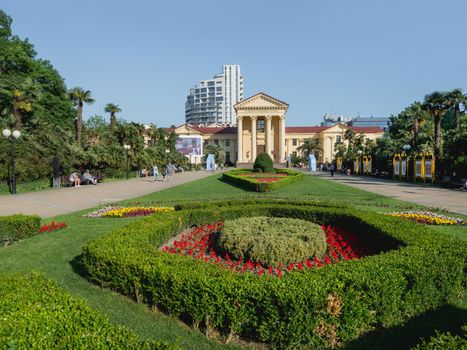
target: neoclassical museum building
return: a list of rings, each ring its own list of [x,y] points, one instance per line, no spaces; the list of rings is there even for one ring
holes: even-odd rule
[[[347,129],[352,129],[358,134],[363,134],[365,138],[374,140],[383,136],[383,130],[378,127],[351,127],[341,124],[326,127],[312,126],[286,126],[286,113],[288,109],[288,104],[263,93],[259,93],[237,103],[234,107],[237,115],[237,127],[214,126],[203,126],[188,124],[184,124],[178,127],[169,129],[177,135],[177,148],[189,158],[192,163],[201,163],[203,153],[202,148],[209,144],[217,144],[223,149],[222,156],[224,161],[235,163],[239,166],[254,162],[257,155],[262,152],[268,152],[275,163],[284,163],[288,157],[294,153],[301,155],[297,149],[305,139],[312,138],[318,139],[322,151],[319,152],[318,161],[327,163],[334,160],[336,142],[346,142],[343,135]]]

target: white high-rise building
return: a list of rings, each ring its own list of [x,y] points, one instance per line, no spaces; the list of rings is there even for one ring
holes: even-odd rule
[[[222,73],[214,76],[213,79],[201,81],[198,85],[191,89],[185,104],[185,109],[186,123],[191,124],[205,124],[207,125],[215,123],[236,125],[236,115],[233,107],[237,102],[242,100],[244,95],[243,77],[241,73],[239,65],[224,65]]]

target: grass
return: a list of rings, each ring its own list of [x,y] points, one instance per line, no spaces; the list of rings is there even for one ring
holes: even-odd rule
[[[177,343],[184,349],[234,349],[235,345],[225,345],[208,339],[198,331],[189,328],[178,320],[158,312],[151,312],[143,305],[137,304],[120,295],[93,285],[79,274],[79,266],[76,262],[84,243],[138,219],[134,218],[120,219],[90,219],[82,216],[86,211],[56,217],[52,219],[68,222],[69,228],[53,233],[46,233],[0,249],[0,272],[28,271],[32,269],[41,271],[58,281],[60,285],[76,296],[86,299],[90,305],[106,314],[112,322],[126,326],[144,338],[158,338]],[[400,201],[319,178],[307,176],[301,181],[269,193],[259,194],[243,190],[222,182],[219,174],[206,178],[134,199],[124,201],[125,204],[156,204],[169,205],[188,200],[193,201],[204,201],[229,198],[272,198],[313,199],[345,202],[367,210],[378,211],[392,211],[396,209],[412,209],[423,208],[418,205]],[[391,348],[408,349],[403,334],[410,334],[415,341],[421,336],[429,336],[434,334],[434,329],[440,329],[445,318],[445,313],[452,314],[454,309],[459,316],[456,324],[448,327],[451,331],[465,319],[465,301],[456,301],[441,310],[435,310],[430,314],[395,328],[371,333],[348,347],[355,348],[386,348],[387,340],[391,339]],[[467,227],[450,226],[430,227],[439,233],[441,240],[444,235],[451,235],[467,240]]]

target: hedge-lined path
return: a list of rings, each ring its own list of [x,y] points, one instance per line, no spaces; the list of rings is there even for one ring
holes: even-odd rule
[[[144,178],[135,178],[124,181],[101,183],[95,186],[91,185],[83,186],[79,188],[67,187],[55,190],[20,194],[14,196],[10,195],[0,195],[0,215],[25,214],[36,214],[42,217],[50,217],[73,212],[97,206],[106,203],[110,203],[141,196],[183,184],[212,175],[212,172],[204,171],[194,171],[174,174],[171,181],[153,183],[152,177]]]
[[[304,171],[304,173],[334,181],[360,189],[368,191],[396,199],[431,207],[443,208],[449,211],[462,214],[467,216],[467,193],[465,192],[426,185],[420,185],[370,177],[354,176],[344,176],[336,173],[334,177],[331,177],[329,172],[318,172],[312,173]]]

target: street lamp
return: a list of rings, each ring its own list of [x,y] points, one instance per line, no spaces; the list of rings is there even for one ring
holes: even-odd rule
[[[411,145],[407,144],[403,146],[402,145],[402,149],[407,152],[411,149]]]
[[[131,148],[131,146],[127,144],[124,144],[123,147],[125,151],[126,157],[126,177],[127,181],[129,177],[129,161],[128,152]]]
[[[16,194],[16,185],[15,164],[15,141],[21,136],[21,132],[18,130],[14,130],[13,132],[9,129],[7,128],[2,131],[3,136],[10,140],[10,146],[11,162],[12,166],[11,183],[11,194]]]

